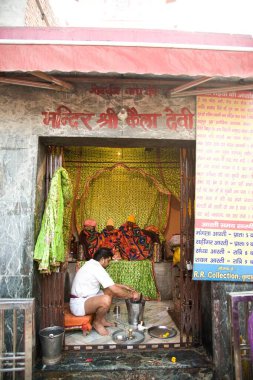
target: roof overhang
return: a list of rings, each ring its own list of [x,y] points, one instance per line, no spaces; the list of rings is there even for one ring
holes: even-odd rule
[[[253,80],[253,36],[209,33],[198,33],[162,30],[78,28],[15,28],[0,28],[0,71],[6,74],[13,72],[40,72],[49,74],[56,73],[70,73],[74,72],[85,74],[95,73],[104,74],[141,75],[187,77],[195,82],[215,78],[232,78]]]

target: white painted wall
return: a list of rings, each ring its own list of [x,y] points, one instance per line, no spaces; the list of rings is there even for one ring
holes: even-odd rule
[[[27,0],[1,0],[0,3],[0,26],[24,26],[25,24],[25,13]]]

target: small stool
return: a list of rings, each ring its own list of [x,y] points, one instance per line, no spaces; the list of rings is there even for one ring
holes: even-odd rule
[[[82,329],[83,335],[87,335],[88,332],[92,330],[92,325],[93,315],[78,316],[74,316],[71,312],[68,303],[64,303],[64,326],[66,331],[78,329]]]

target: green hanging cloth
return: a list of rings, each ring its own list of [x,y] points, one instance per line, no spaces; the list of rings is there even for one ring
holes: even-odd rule
[[[39,234],[35,247],[34,254],[34,260],[39,263],[39,271],[42,273],[50,273],[60,266],[60,265],[65,259],[63,233],[63,224],[64,208],[71,200],[73,195],[72,186],[68,173],[64,168],[60,167],[55,172],[52,178],[44,213],[43,215],[41,228]]]

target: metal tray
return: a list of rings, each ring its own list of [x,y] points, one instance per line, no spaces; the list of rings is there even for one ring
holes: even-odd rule
[[[141,332],[137,330],[134,330],[132,334],[132,339],[129,339],[125,330],[121,329],[114,332],[113,331],[112,337],[113,341],[118,344],[123,345],[128,345],[139,344],[143,342],[145,338],[144,334]]]
[[[160,326],[153,326],[148,329],[148,332],[151,337],[162,339],[168,339],[176,336],[177,334],[177,333],[176,329],[167,327],[168,326],[162,326],[158,325]]]

